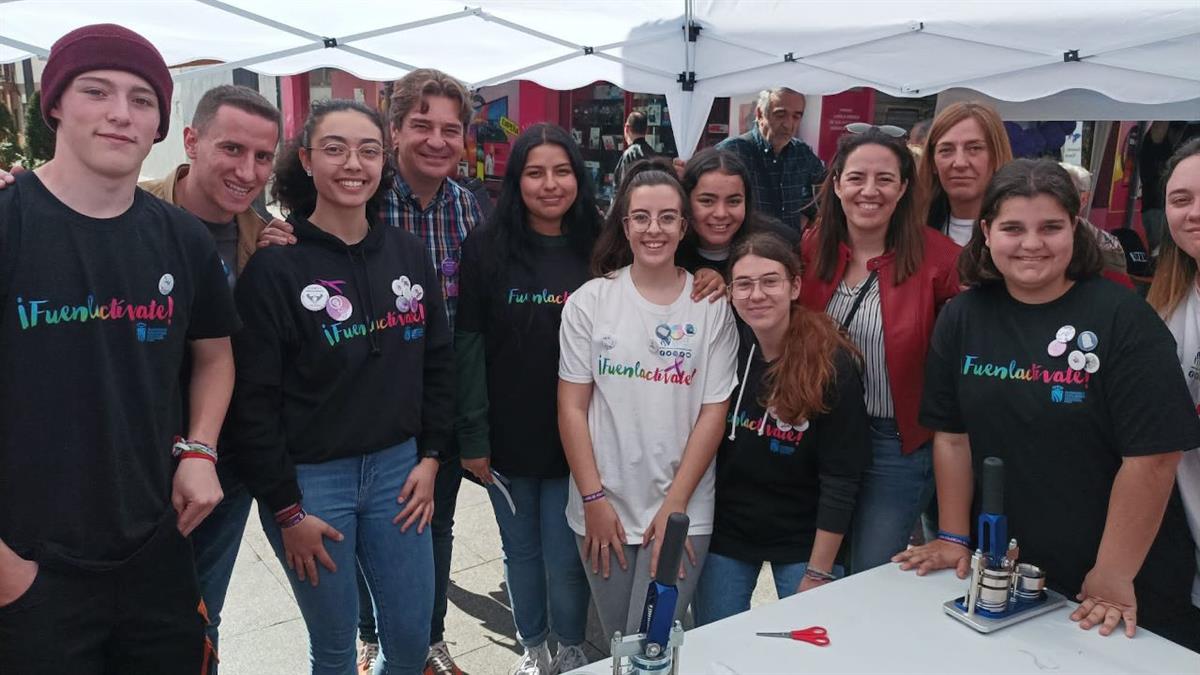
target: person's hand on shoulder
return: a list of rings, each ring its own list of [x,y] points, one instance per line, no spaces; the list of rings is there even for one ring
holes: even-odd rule
[[[260,234],[257,243],[258,248],[264,248],[274,245],[291,245],[297,242],[292,225],[275,217]]]
[[[15,164],[10,167],[10,171],[5,171],[0,168],[0,190],[2,190],[8,186],[15,183],[16,175],[27,170],[19,164]]]
[[[699,268],[694,275],[693,290],[691,297],[693,302],[698,302],[707,296],[710,302],[715,302],[725,295],[726,285],[721,274],[710,268]]]

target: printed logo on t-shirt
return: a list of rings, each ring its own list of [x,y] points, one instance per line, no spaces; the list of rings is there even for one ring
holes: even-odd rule
[[[393,291],[397,296],[394,309],[389,308],[383,316],[369,321],[365,312],[359,311],[360,320],[350,322],[356,311],[352,302],[345,294],[347,281],[317,279],[302,288],[298,295],[301,305],[310,312],[322,314],[332,321],[319,323],[323,336],[331,347],[336,347],[351,340],[367,336],[370,332],[399,328],[404,328],[403,339],[410,342],[424,337],[425,309],[423,302],[423,290],[419,284],[399,284],[400,279],[407,282],[409,278],[403,276],[393,283]]]
[[[779,419],[773,411],[764,416],[751,417],[744,411],[740,411],[735,415],[731,412],[727,419],[728,423],[769,439],[768,447],[771,453],[786,456],[793,455],[809,426],[809,422],[806,420],[794,425]]]
[[[1075,369],[1065,364],[1060,368],[1049,368],[1035,361],[1026,366],[1019,365],[1014,358],[1007,363],[995,363],[983,361],[976,355],[967,354],[963,358],[961,374],[965,376],[981,377],[1051,385],[1050,392],[1050,400],[1054,403],[1070,404],[1083,402],[1092,374],[1082,369]]]
[[[634,379],[639,379],[650,382],[674,385],[690,386],[693,382],[698,368],[684,369],[684,357],[675,357],[672,365],[668,367],[656,367],[652,369],[643,365],[640,360],[631,365],[618,361],[602,355],[598,359],[598,376]]]
[[[565,290],[558,293],[554,293],[549,290],[544,288],[540,291],[530,290],[524,290],[517,288],[510,288],[507,295],[507,300],[508,304],[540,304],[561,305],[565,304],[571,293]]]
[[[693,345],[697,337],[697,332],[694,324],[688,323],[669,324],[664,322],[657,325],[654,330],[655,341],[652,342],[658,355],[665,357],[677,357],[686,359],[691,357],[693,352]]]
[[[105,302],[97,302],[96,297],[90,294],[82,302],[58,304],[48,299],[27,299],[19,294],[16,298],[17,319],[22,330],[29,330],[53,327],[63,324],[97,321],[128,321],[134,326],[136,339],[140,342],[147,343],[159,342],[166,338],[174,315],[174,301],[172,293],[175,288],[174,275],[167,273],[161,276],[156,283],[157,298],[153,294],[148,302],[138,302],[123,298],[111,297]]]

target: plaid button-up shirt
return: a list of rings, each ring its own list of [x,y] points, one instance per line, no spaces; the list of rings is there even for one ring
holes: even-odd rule
[[[821,184],[825,176],[825,166],[806,143],[793,137],[777,156],[771,145],[763,137],[756,124],[751,131],[740,136],[726,139],[717,145],[718,149],[729,150],[738,155],[747,166],[752,177],[755,208],[761,213],[777,218],[793,229],[800,231],[802,215],[814,220],[817,211],[813,186]]]
[[[380,222],[407,230],[423,240],[440,279],[450,328],[453,333],[456,311],[459,279],[460,246],[469,232],[483,222],[482,211],[473,195],[450,179],[444,181],[427,208],[423,209],[418,198],[398,172],[395,177],[393,188],[386,193],[380,212]]]

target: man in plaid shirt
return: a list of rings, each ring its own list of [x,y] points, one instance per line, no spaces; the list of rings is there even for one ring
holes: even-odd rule
[[[796,137],[805,108],[805,97],[788,87],[761,91],[756,106],[756,124],[748,133],[722,141],[717,147],[737,154],[750,170],[755,207],[759,212],[776,218],[800,232],[816,214],[815,189],[825,178],[825,166],[808,145]]]

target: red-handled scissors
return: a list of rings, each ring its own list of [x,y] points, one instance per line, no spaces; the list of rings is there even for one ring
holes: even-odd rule
[[[755,635],[763,637],[788,638],[792,640],[803,641],[818,646],[829,646],[830,640],[827,636],[827,631],[824,627],[818,626],[813,626],[804,629],[785,632],[759,632]]]

